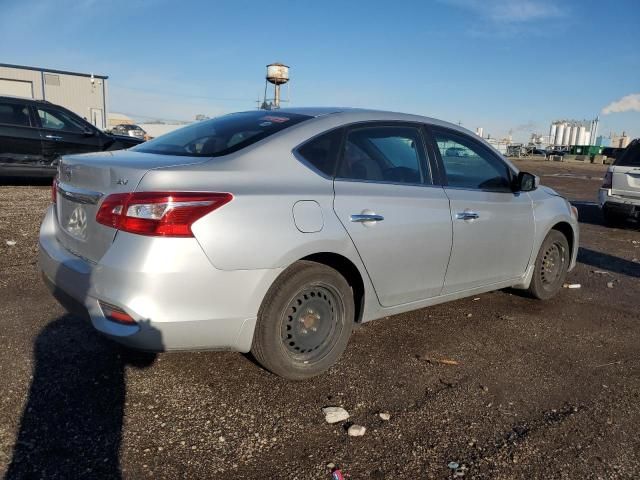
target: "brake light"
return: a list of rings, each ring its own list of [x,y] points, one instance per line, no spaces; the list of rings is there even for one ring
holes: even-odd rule
[[[54,177],[51,188],[51,200],[53,204],[57,204],[57,192],[58,182],[57,177]]]
[[[601,188],[609,189],[612,188],[612,178],[613,172],[609,171],[607,171],[604,176],[603,183]]]
[[[130,193],[109,195],[102,203],[96,216],[96,221],[101,224],[131,233],[154,236],[183,237],[193,237],[191,227],[193,223],[207,214],[231,201],[233,197],[230,193],[174,192],[136,192]]]

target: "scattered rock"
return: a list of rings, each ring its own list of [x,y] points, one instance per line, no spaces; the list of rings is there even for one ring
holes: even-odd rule
[[[362,436],[364,435],[366,431],[366,427],[359,425],[354,424],[349,427],[348,431],[348,435],[353,437],[357,437]]]
[[[349,414],[344,408],[340,407],[332,406],[322,408],[323,414],[324,412],[326,422],[331,424],[336,423],[343,422],[349,418]]]
[[[592,272],[593,274],[602,275],[609,275],[609,272],[601,270],[593,270]]]
[[[607,282],[607,287],[610,288],[614,288],[614,287],[615,282],[614,281],[611,281]]]
[[[384,421],[389,421],[391,417],[391,416],[389,413],[385,412],[381,412],[380,414],[379,412],[379,417]]]
[[[14,246],[18,243],[16,241],[12,240],[8,240],[7,242],[6,240],[6,245],[9,246]]]
[[[468,313],[467,316],[468,318],[472,317],[472,313]]]
[[[481,385],[481,390],[482,388],[483,392],[487,393],[489,390],[489,388],[487,386],[483,385]]]
[[[337,466],[332,462],[330,462],[326,464],[326,467],[331,470],[332,470]]]
[[[449,359],[440,359],[434,358],[424,355],[419,355],[416,357],[420,360],[421,360],[425,361],[431,364],[452,365],[459,365],[459,362],[455,360]]]
[[[571,284],[565,283],[562,288],[577,289],[581,288],[581,284],[575,283],[576,284]]]
[[[455,470],[459,468],[459,464],[457,462],[453,461],[449,462],[448,465],[447,465],[449,469]]]

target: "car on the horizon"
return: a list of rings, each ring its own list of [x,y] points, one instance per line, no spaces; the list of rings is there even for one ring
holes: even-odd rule
[[[576,261],[579,237],[577,210],[555,191],[539,185],[537,176],[520,171],[484,140],[459,126],[422,116],[349,108],[302,108],[241,112],[192,124],[125,151],[64,156],[52,189],[53,204],[47,210],[40,232],[40,266],[46,284],[66,308],[86,315],[97,331],[129,347],[154,351],[218,349],[249,352],[267,369],[288,379],[304,379],[324,372],[339,359],[356,324],[506,287],[521,288],[539,300],[556,296]]]
[[[598,202],[606,224],[615,226],[628,219],[640,220],[640,139],[634,139],[622,152],[618,154],[615,161],[608,168],[599,192]]]
[[[118,124],[111,129],[112,134],[120,135],[129,136],[144,140],[146,139],[146,131],[139,126],[135,124]]]
[[[56,173],[59,160],[62,155],[124,149],[140,144],[140,139],[127,136],[111,135],[103,132],[87,121],[64,107],[45,101],[18,97],[0,96],[0,176],[54,177]]]

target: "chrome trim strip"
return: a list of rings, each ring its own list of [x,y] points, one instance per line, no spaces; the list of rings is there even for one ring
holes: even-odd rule
[[[84,189],[78,187],[74,187],[60,183],[58,183],[57,190],[59,195],[60,195],[68,200],[78,203],[85,204],[97,204],[103,196],[103,193]]]

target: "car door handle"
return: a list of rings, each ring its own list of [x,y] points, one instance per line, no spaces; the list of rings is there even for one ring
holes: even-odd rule
[[[382,215],[372,214],[352,214],[350,217],[351,222],[356,222],[360,223],[367,222],[376,222],[384,220],[384,218]]]
[[[456,219],[463,220],[472,220],[477,219],[479,218],[479,214],[471,211],[463,211],[465,212],[460,212],[456,214]]]
[[[61,136],[51,135],[46,135],[45,138],[53,140],[62,140],[62,138]]]

